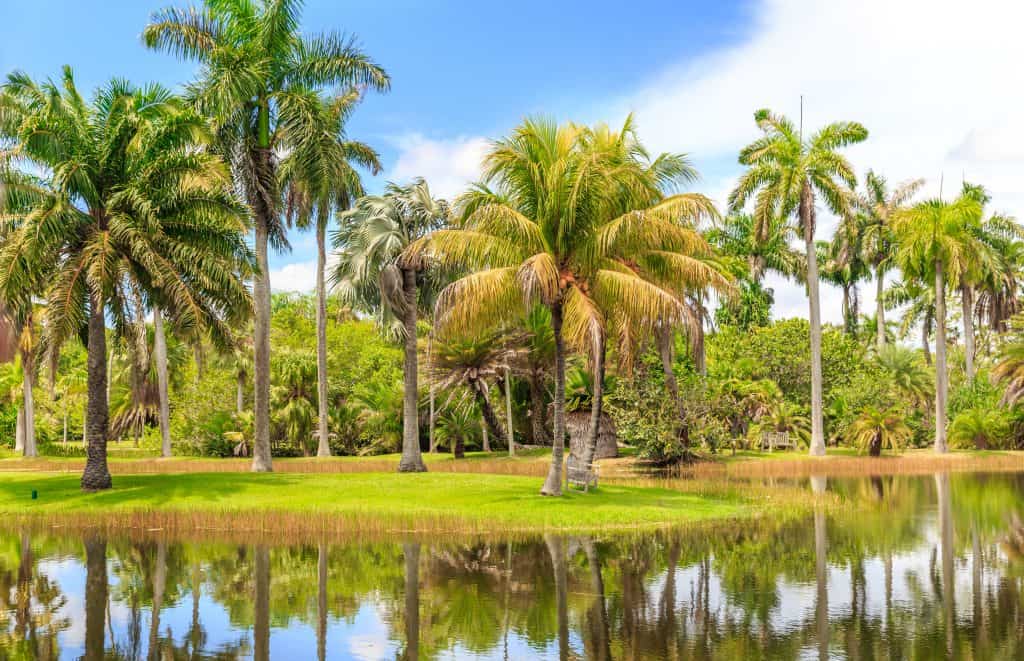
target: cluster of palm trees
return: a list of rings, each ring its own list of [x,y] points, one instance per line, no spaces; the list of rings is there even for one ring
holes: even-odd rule
[[[254,379],[253,470],[271,471],[271,405],[274,398],[297,430],[312,420],[306,363],[282,361],[294,373],[271,396],[269,248],[288,249],[288,228],[314,229],[317,247],[317,454],[330,455],[325,300],[330,285],[347,305],[376,316],[382,329],[405,346],[401,471],[425,471],[420,449],[418,326],[427,319],[433,438],[433,388],[465,387],[492,435],[513,438],[488,400],[488,380],[503,379],[508,402],[512,367],[529,385],[535,436],[552,439],[552,463],[542,494],[560,494],[566,431],[566,360],[574,352],[587,361],[591,421],[580,461],[591,464],[601,424],[608,355],[628,372],[634,358],[651,345],[659,352],[683,442],[689,432],[672,356],[678,331],[688,338],[696,371],[702,373],[707,302],[715,295],[727,305],[760,301],[767,317],[771,301],[762,279],[772,271],[806,285],[810,322],[810,453],[824,454],[820,279],[842,288],[845,328],[858,331],[858,282],[874,277],[878,293],[874,326],[879,361],[888,342],[887,308],[910,303],[904,324],[921,324],[929,362],[928,338],[935,329],[935,448],[946,450],[947,369],[946,300],[950,289],[960,293],[968,382],[975,377],[975,319],[1001,333],[1017,309],[1022,230],[1011,217],[987,213],[985,189],[965,183],[957,198],[910,203],[923,182],[914,180],[891,189],[884,177],[868,170],[862,189],[842,148],[867,139],[867,129],[855,122],[835,122],[805,136],[802,125],[764,109],[754,114],[762,135],[740,151],[741,174],[724,219],[705,195],[684,191],[698,176],[686,154],[650,154],[639,139],[631,116],[619,127],[529,119],[488,148],[479,181],[451,203],[436,198],[422,179],[366,196],[358,171],[382,169],[373,148],[347,138],[345,125],[367,90],[386,92],[391,80],[349,37],[299,32],[300,1],[206,1],[203,5],[158,11],[142,34],[147,46],[199,64],[198,76],[179,97],[156,84],[139,87],[115,78],[88,100],[78,90],[69,67],[58,80],[36,81],[15,71],[0,89],[0,299],[13,329],[24,379],[19,436],[27,456],[35,455],[32,390],[40,364],[54,365],[65,342],[80,337],[88,352],[86,490],[110,487],[105,444],[111,433],[108,325],[125,352],[133,402],[156,396],[163,455],[170,456],[168,334],[200,348],[206,342],[238,357],[239,410],[247,378]],[[898,410],[868,411],[855,432],[877,446],[879,428],[895,428]],[[822,205],[841,220],[831,242],[817,240],[817,206]],[[467,435],[467,416],[446,420],[441,432],[458,443]],[[141,429],[143,412],[119,411],[119,424]],[[327,232],[334,216],[335,265],[327,272]],[[550,431],[544,394],[548,375],[553,383]],[[886,290],[887,274],[899,270],[901,281]],[[240,335],[252,319],[251,349]],[[779,409],[786,420],[803,416]]]

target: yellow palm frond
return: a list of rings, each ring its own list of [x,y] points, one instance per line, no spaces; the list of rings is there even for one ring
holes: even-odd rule
[[[524,261],[517,271],[517,277],[523,292],[525,301],[531,302],[539,299],[543,304],[549,304],[555,300],[559,293],[559,275],[558,268],[549,252],[539,252]]]
[[[516,267],[503,267],[474,272],[461,278],[445,287],[439,296],[436,309],[436,323],[440,333],[456,332],[467,333],[477,332],[481,329],[494,327],[510,316],[522,314],[525,307],[521,291],[516,280]]]
[[[579,288],[573,287],[566,292],[564,303],[563,335],[568,345],[579,351],[591,356],[595,353],[598,342],[605,324],[605,320],[595,301],[584,293]]]

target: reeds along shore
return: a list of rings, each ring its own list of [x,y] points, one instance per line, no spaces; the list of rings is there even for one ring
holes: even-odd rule
[[[806,458],[738,461],[731,463],[700,462],[692,465],[678,467],[670,472],[677,478],[706,478],[725,475],[736,477],[795,477],[826,476],[847,477],[885,475],[919,475],[940,472],[1014,472],[1024,470],[1024,453],[1011,453],[983,456],[974,456],[959,454],[916,454],[881,457],[846,457]]]

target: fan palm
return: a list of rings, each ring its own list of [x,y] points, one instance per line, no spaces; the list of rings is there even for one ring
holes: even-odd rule
[[[850,427],[850,441],[862,449],[866,448],[870,456],[876,457],[880,456],[883,447],[887,446],[894,450],[898,450],[912,437],[912,431],[903,420],[903,413],[894,408],[882,410],[867,406],[853,422]]]
[[[879,349],[886,344],[885,329],[884,283],[887,270],[891,267],[894,248],[894,238],[892,233],[891,220],[893,214],[903,209],[924,184],[923,178],[904,182],[890,192],[886,178],[869,169],[865,176],[863,190],[856,198],[856,206],[863,218],[861,247],[864,259],[874,267],[876,282],[876,344]]]
[[[505,438],[506,434],[490,401],[488,379],[493,379],[504,373],[505,368],[516,359],[520,351],[511,344],[502,332],[487,332],[472,336],[442,337],[435,343],[430,366],[435,375],[437,385],[445,390],[464,385],[471,393],[491,435],[497,438]]]
[[[354,40],[332,32],[309,36],[300,33],[301,0],[206,0],[201,6],[171,7],[156,12],[142,34],[146,45],[201,64],[200,79],[189,86],[189,95],[199,111],[214,118],[223,152],[232,166],[236,186],[244,195],[254,219],[257,271],[254,283],[255,315],[254,335],[255,421],[253,471],[272,471],[270,452],[270,292],[268,244],[282,249],[288,246],[281,214],[282,207],[278,174],[278,155],[302,148],[321,139],[319,116],[321,88],[365,86],[384,92],[391,85],[388,75],[359,49]]]
[[[206,329],[217,341],[227,341],[230,326],[248,315],[251,300],[241,278],[250,271],[250,254],[243,241],[244,215],[226,187],[227,169],[204,146],[209,139],[204,122],[156,84],[139,89],[117,79],[100,89],[90,104],[78,92],[70,69],[65,68],[63,81],[38,84],[22,74],[11,74],[0,95],[0,130],[14,146],[11,155],[49,176],[38,182],[10,169],[2,169],[3,184],[18,191],[15,205],[8,196],[7,218],[17,225],[0,251],[0,298],[21,302],[39,292],[47,299],[41,341],[46,352],[58,352],[66,339],[82,334],[88,340],[88,456],[81,483],[84,489],[107,489],[112,484],[105,460],[108,431],[106,317],[121,336],[130,326],[139,292],[165,305],[177,329]]]
[[[757,236],[762,239],[768,236],[773,219],[796,216],[805,244],[807,290],[809,302],[811,365],[811,433],[810,455],[825,454],[823,422],[821,347],[822,328],[820,315],[819,278],[815,239],[816,221],[815,198],[819,194],[832,212],[841,217],[848,215],[851,198],[849,189],[856,185],[852,165],[837,150],[867,139],[867,130],[857,122],[836,122],[822,128],[808,138],[788,119],[764,109],[755,112],[755,118],[764,135],[741,150],[739,161],[748,168],[729,197],[730,208],[737,213],[751,197],[756,197],[754,216],[758,228]]]
[[[340,227],[332,236],[338,260],[332,279],[341,299],[347,304],[376,313],[383,328],[400,336],[404,344],[404,397],[402,457],[398,471],[426,471],[419,444],[418,401],[417,318],[420,311],[431,310],[442,274],[428,259],[402,254],[406,247],[447,224],[449,212],[447,203],[432,196],[428,184],[421,178],[408,185],[389,184],[383,195],[361,197],[352,208],[339,216]]]
[[[969,195],[962,195],[952,202],[935,199],[922,202],[910,208],[899,211],[893,218],[893,229],[898,241],[897,259],[904,274],[922,281],[934,280],[934,292],[936,335],[935,362],[935,401],[936,430],[935,448],[937,452],[946,452],[946,411],[948,386],[946,348],[946,284],[949,278],[955,281],[974,269],[974,261],[985,249],[976,237],[980,227],[981,207],[977,199]]]
[[[684,159],[668,156],[650,160],[637,140],[630,117],[614,140],[602,126],[592,130],[573,124],[558,125],[545,119],[528,119],[507,138],[494,143],[484,159],[484,179],[460,200],[462,227],[437,232],[409,247],[408,256],[432,255],[444,264],[465,266],[475,271],[446,287],[438,300],[441,326],[468,329],[493,327],[539,303],[549,308],[555,344],[554,437],[551,468],[541,493],[560,496],[565,437],[565,371],[566,343],[586,351],[595,361],[595,374],[601,375],[607,312],[615,311],[618,319],[650,327],[661,321],[682,318],[682,304],[673,294],[644,276],[652,273],[661,280],[688,283],[708,267],[688,255],[710,250],[698,232],[678,222],[678,218],[709,215],[713,207],[705,197],[692,195],[669,196],[652,205],[650,201],[661,197],[660,188],[689,170]],[[617,140],[626,143],[631,162],[621,161],[623,146],[606,144]]]
[[[353,200],[364,194],[359,174],[352,165],[363,166],[376,175],[381,168],[376,152],[363,143],[348,141],[344,132],[345,124],[361,96],[357,89],[333,99],[321,101],[316,108],[316,123],[318,128],[313,139],[306,140],[291,150],[281,163],[280,176],[287,192],[286,216],[300,229],[315,227],[317,251],[316,291],[317,301],[316,319],[317,339],[318,421],[318,456],[330,456],[328,428],[327,355],[326,324],[326,290],[325,281],[327,224],[333,210],[347,210]]]

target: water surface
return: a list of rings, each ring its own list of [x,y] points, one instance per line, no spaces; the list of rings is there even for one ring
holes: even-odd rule
[[[108,537],[92,533],[0,531],[0,659],[419,659],[665,659],[912,659],[1024,659],[1024,475],[953,475],[842,480],[810,479],[806,491],[829,489],[856,503],[849,510],[679,533],[585,536],[548,536],[510,541],[498,537],[459,542],[406,538],[374,542],[250,544],[175,538],[153,530]]]

